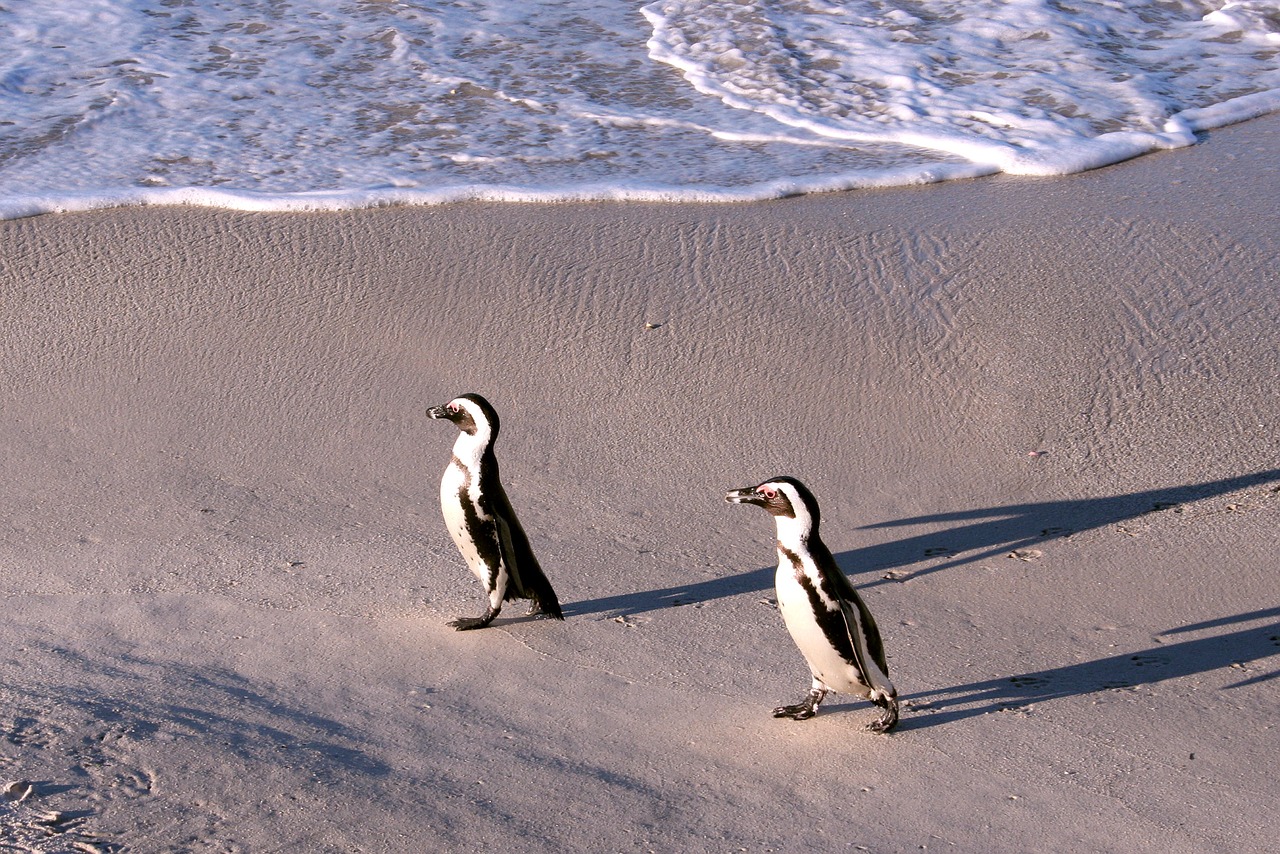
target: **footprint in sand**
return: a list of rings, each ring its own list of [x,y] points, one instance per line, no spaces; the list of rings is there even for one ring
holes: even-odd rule
[[[7,740],[16,746],[22,747],[47,748],[53,743],[54,735],[41,721],[36,718],[24,716],[16,716],[13,720],[12,724],[1,727],[6,733]]]
[[[1018,549],[1007,554],[1006,557],[1013,558],[1026,562],[1034,561],[1042,557],[1043,552],[1037,549]]]
[[[619,624],[627,628],[635,628],[646,623],[650,622],[650,618],[644,617],[637,617],[633,615],[620,615],[612,618],[614,622]]]
[[[1019,676],[1011,677],[1009,681],[1014,685],[1021,688],[1037,688],[1049,685],[1049,680],[1041,677],[1026,675]]]
[[[145,769],[127,769],[114,775],[108,784],[110,788],[128,797],[140,797],[152,794],[155,787],[155,774]]]
[[[0,786],[0,849],[35,852],[57,851],[97,853],[109,850],[101,846],[98,836],[82,827],[88,814],[84,812],[66,812],[50,809],[39,803],[41,793],[36,791],[35,785],[25,780],[15,780]]]

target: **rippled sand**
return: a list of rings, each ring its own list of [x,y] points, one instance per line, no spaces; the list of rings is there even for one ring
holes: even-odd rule
[[[1280,118],[1220,130],[1199,146],[1061,180],[992,180],[735,206],[477,206],[264,216],[169,207],[0,222],[0,483],[0,593],[0,784],[0,841],[23,850],[846,850],[1265,850],[1279,821],[1274,774],[1280,633],[1276,573],[1280,172],[1274,161]],[[723,491],[786,472],[805,480],[823,503],[823,536],[878,618],[905,713],[888,738],[861,731],[876,711],[856,698],[833,696],[810,722],[773,720],[770,708],[802,697],[809,677],[772,604],[773,532],[764,514],[724,504]],[[482,595],[444,532],[435,493],[454,437],[422,411],[467,390],[485,393],[504,417],[499,454],[508,491],[565,606],[566,623],[525,619],[514,605],[484,632],[456,634],[444,622],[482,608]]]

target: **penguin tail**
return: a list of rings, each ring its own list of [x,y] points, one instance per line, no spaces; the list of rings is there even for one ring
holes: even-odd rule
[[[508,598],[515,596],[532,600],[533,604],[530,608],[529,615],[544,615],[560,620],[564,619],[559,601],[549,581],[535,560],[530,560],[523,563],[520,568],[517,588],[508,590]]]
[[[548,605],[539,600],[535,599],[534,604],[529,610],[528,615],[533,616],[546,616],[554,619],[563,621],[564,617],[558,603],[553,601]]]
[[[563,613],[557,597],[548,580],[539,572],[537,577],[531,580],[528,592],[535,604],[529,613],[546,615],[558,620],[564,620]]]

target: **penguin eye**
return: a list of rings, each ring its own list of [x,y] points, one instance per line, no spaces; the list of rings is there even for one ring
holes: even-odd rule
[[[766,498],[771,500],[777,497],[777,490],[770,486],[765,486],[760,491]]]
[[[451,412],[456,413],[460,411],[460,407],[456,402],[451,402],[445,407]]]

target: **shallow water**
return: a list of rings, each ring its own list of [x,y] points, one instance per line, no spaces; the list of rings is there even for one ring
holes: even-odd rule
[[[665,0],[647,5],[590,0],[307,0],[79,0],[5,5],[0,15],[0,217],[110,205],[179,202],[257,209],[335,208],[462,199],[752,199],[831,189],[918,183],[999,172],[1044,175],[1074,173],[1154,150],[1192,144],[1196,131],[1280,109],[1280,2],[1053,2],[1009,0],[832,3],[819,0]]]

